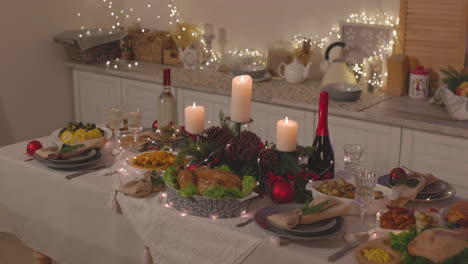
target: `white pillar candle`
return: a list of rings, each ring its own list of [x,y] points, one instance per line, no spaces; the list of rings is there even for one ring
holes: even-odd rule
[[[185,130],[190,133],[193,134],[201,134],[204,130],[204,107],[202,106],[196,106],[195,101],[192,106],[187,106],[184,111],[185,115]]]
[[[288,120],[288,116],[283,120],[278,120],[276,130],[276,150],[284,152],[295,152],[297,145],[297,141],[298,125],[296,121],[292,120]]]
[[[250,121],[250,108],[252,92],[252,87],[253,79],[248,75],[240,75],[242,76],[237,76],[233,78],[232,82],[231,109],[230,115],[231,121],[241,123],[246,123]]]

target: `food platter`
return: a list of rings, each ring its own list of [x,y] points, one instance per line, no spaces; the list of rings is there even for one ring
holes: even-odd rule
[[[265,231],[276,236],[299,241],[309,241],[326,239],[338,237],[344,233],[344,219],[341,217],[336,217],[324,222],[322,221],[312,225],[308,231],[306,225],[302,228],[302,232],[287,230],[280,228],[268,221],[268,215],[277,214],[293,211],[302,207],[302,204],[280,204],[262,208],[256,212],[254,218],[255,223]]]
[[[172,162],[168,162],[163,168],[159,167],[155,167],[147,166],[148,167],[143,166],[139,166],[139,165],[135,163],[135,159],[136,159],[141,155],[154,156],[154,158],[157,158],[156,153],[168,153],[172,155],[170,156],[176,158],[175,157],[177,154],[177,152],[156,151],[155,151],[149,151],[140,153],[136,154],[133,154],[125,158],[125,163],[127,167],[135,171],[143,172],[152,171],[162,171],[168,167],[173,165],[173,160]]]
[[[375,190],[383,193],[384,198],[375,200],[371,203],[367,212],[367,215],[374,215],[380,210],[385,207],[389,200],[388,197],[392,191],[391,189],[381,184],[377,184]],[[322,185],[326,181],[313,181],[306,184],[306,189],[312,192],[313,197],[324,196],[328,195],[317,190],[318,187]],[[346,203],[351,203],[351,207],[350,214],[353,215],[359,215],[360,213],[359,206],[354,199],[345,198],[341,197],[335,197],[339,200]],[[353,184],[352,180],[350,183]]]
[[[58,146],[62,145],[63,143],[60,138],[60,132],[62,129],[63,128],[59,128],[57,129],[51,133],[49,137],[51,142],[55,145]],[[104,131],[104,135],[103,136],[108,140],[110,140],[112,138],[113,134],[111,130],[104,126],[101,126],[99,125],[95,127],[102,129]],[[94,139],[92,140],[91,140],[80,142],[81,144],[91,141],[97,140],[98,139]]]

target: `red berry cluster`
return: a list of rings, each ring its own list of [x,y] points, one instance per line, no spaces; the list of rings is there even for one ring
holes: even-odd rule
[[[288,181],[294,184],[297,180],[301,179],[303,181],[316,180],[320,176],[312,172],[308,171],[304,169],[301,169],[297,174],[293,174],[289,172],[283,177],[283,176],[276,175],[272,172],[268,172],[266,175],[267,179],[266,184],[270,185],[276,182]],[[331,177],[330,173],[324,177],[332,178]]]
[[[188,132],[185,130],[185,126],[181,126],[180,129],[182,133],[183,134],[188,137],[194,140],[198,140],[196,139],[200,136],[198,135],[192,134]]]

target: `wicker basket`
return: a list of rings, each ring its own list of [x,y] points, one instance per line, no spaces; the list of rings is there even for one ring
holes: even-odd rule
[[[117,58],[119,54],[119,41],[116,41],[104,44],[93,47],[82,52],[76,42],[73,44],[65,42],[61,42],[64,46],[67,55],[69,60],[75,62],[89,64],[110,60]]]
[[[163,63],[163,54],[164,50],[169,49],[173,49],[177,47],[168,32],[162,31],[156,32],[128,32],[128,38],[133,48],[133,51],[137,60],[145,62]]]

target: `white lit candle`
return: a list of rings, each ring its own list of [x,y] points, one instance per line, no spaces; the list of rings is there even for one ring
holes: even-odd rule
[[[196,106],[195,101],[192,106],[187,106],[185,109],[185,130],[190,133],[193,134],[201,134],[204,130],[204,107],[202,106]]]
[[[278,120],[276,130],[276,150],[284,152],[295,152],[297,145],[297,141],[298,125],[296,121],[292,120],[288,120],[288,116],[283,120]]]
[[[233,78],[232,83],[231,108],[230,117],[231,121],[241,123],[246,123],[250,121],[250,108],[252,92],[252,82],[253,84],[252,78],[248,75],[240,75],[242,76],[237,76]]]

